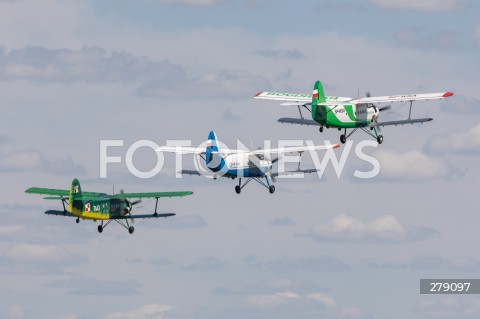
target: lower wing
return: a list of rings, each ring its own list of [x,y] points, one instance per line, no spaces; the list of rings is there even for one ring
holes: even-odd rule
[[[139,219],[158,218],[164,218],[169,217],[177,215],[173,213],[165,213],[161,214],[155,213],[157,214],[146,214],[132,215],[128,215],[112,217],[111,219]]]
[[[422,123],[434,120],[431,118],[421,118],[419,119],[412,119],[393,121],[380,122],[372,123],[371,123],[367,126],[371,127],[386,126],[397,125],[401,125],[418,123]]]
[[[282,176],[291,175],[302,173],[314,173],[319,171],[321,170],[316,169],[312,168],[314,169],[301,169],[293,171],[279,172],[272,173],[271,175],[274,177]]]

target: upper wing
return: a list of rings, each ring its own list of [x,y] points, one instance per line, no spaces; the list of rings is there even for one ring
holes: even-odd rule
[[[182,154],[204,154],[206,153],[205,149],[197,148],[193,147],[177,146],[161,146],[155,151],[160,152],[166,152]]]
[[[308,103],[312,101],[312,96],[309,94],[290,93],[274,92],[260,92],[253,98],[259,99],[274,100],[279,101],[290,102],[292,103],[285,103],[281,105],[302,105]],[[338,102],[344,102],[352,100],[348,97],[326,96],[326,103],[328,104]]]
[[[70,190],[65,190],[55,189],[45,188],[31,187],[25,191],[26,193],[35,194],[50,195],[61,196],[57,198],[55,197],[47,197],[44,199],[58,199],[60,200],[64,198],[62,197],[69,197],[70,193]],[[108,195],[104,193],[94,192],[82,192],[82,198],[87,198],[98,199],[98,197],[103,197]]]
[[[387,96],[369,97],[359,99],[350,101],[352,104],[361,103],[385,103],[396,102],[411,101],[422,100],[441,99],[449,97],[455,94],[451,92],[444,92],[440,93],[436,93],[416,94],[394,95]]]
[[[332,144],[334,145],[321,145],[305,146],[301,146],[287,147],[272,149],[266,149],[256,150],[251,153],[255,154],[274,154],[285,153],[300,152],[311,151],[327,149],[337,148],[341,145],[337,144]]]
[[[191,191],[178,191],[176,192],[157,192],[135,193],[121,193],[113,195],[111,198],[127,198],[125,199],[132,198],[150,198],[171,197],[187,196],[193,194],[193,192]]]

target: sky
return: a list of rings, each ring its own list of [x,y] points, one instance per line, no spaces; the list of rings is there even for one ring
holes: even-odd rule
[[[480,63],[480,3],[472,0],[267,1],[253,0],[140,0],[134,1],[0,0],[0,283],[0,318],[68,319],[185,318],[478,318],[480,311],[479,295],[419,295],[420,278],[480,278],[478,193],[480,144]],[[339,131],[280,124],[277,118],[298,116],[297,110],[273,101],[253,100],[256,93],[269,90],[310,94],[315,80],[322,80],[326,94],[350,97],[452,91],[455,95],[449,99],[415,103],[413,117],[433,117],[432,123],[383,128],[384,144],[363,149],[380,163],[380,174],[368,180],[354,177],[355,170],[366,171],[372,166],[354,152],[369,136],[358,131],[334,154],[348,156],[340,176],[330,164],[320,177],[312,174],[302,179],[278,179],[273,196],[258,184],[249,184],[238,196],[233,189],[237,181],[189,176],[175,178],[175,155],[164,154],[162,172],[149,179],[136,178],[126,167],[127,149],[138,140],[150,140],[161,146],[172,140],[189,140],[194,147],[205,141],[210,130],[215,130],[220,140],[234,149],[237,140],[255,149],[269,140],[274,148],[280,140],[308,140],[318,144],[339,141]],[[137,220],[133,236],[113,223],[100,235],[94,222],[43,215],[47,209],[61,209],[61,204],[23,193],[31,186],[68,189],[74,177],[80,180],[83,190],[110,193],[123,189],[128,192],[192,190],[193,196],[159,200],[159,212],[176,213],[174,217],[158,220]],[[120,156],[121,164],[109,164],[106,178],[100,178],[100,145],[102,140],[123,140],[122,146],[108,148],[108,156]],[[139,148],[132,159],[138,169],[148,171],[157,163],[157,154],[150,148]],[[382,116],[385,121],[408,117],[408,104],[398,103]],[[152,212],[155,201],[144,200],[136,213]],[[315,160],[302,156],[302,167],[308,168]],[[183,157],[185,168],[193,168],[192,156]]]

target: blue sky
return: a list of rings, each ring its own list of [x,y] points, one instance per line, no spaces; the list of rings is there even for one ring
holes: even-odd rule
[[[465,0],[395,1],[253,1],[188,0],[176,1],[110,1],[10,0],[0,2],[0,173],[2,222],[0,226],[0,317],[5,318],[380,318],[478,318],[480,302],[477,296],[428,296],[419,294],[419,278],[479,278],[480,266],[477,201],[480,146],[480,105],[479,84],[480,24],[478,2]],[[139,139],[149,139],[161,145],[172,139],[192,140],[193,145],[202,143],[213,128],[221,140],[232,147],[239,138],[245,145],[260,146],[264,140],[295,139],[338,142],[338,131],[328,129],[321,136],[315,128],[280,125],[276,119],[297,114],[294,108],[252,99],[257,92],[268,90],[309,93],[317,79],[323,81],[327,95],[353,96],[370,92],[375,95],[453,91],[456,95],[446,100],[417,103],[413,116],[435,118],[425,125],[384,128],[384,144],[367,152],[381,163],[380,175],[364,182],[352,174],[367,167],[351,153],[339,179],[330,165],[321,180],[312,175],[302,180],[279,180],[273,197],[257,185],[250,185],[238,197],[231,180],[210,180],[192,177],[174,178],[174,157],[166,154],[164,169],[156,178],[144,180],[133,177],[124,166],[127,147]],[[133,237],[115,225],[98,235],[95,223],[44,216],[44,210],[60,208],[59,204],[23,193],[29,186],[68,188],[74,176],[80,179],[84,190],[111,193],[113,185],[128,192],[180,190],[194,190],[193,197],[160,201],[161,211],[178,214],[165,220],[137,221]],[[99,179],[99,144],[103,139],[124,139],[124,146],[112,150],[111,155],[123,156],[123,163],[109,166],[107,179]],[[139,150],[134,159],[139,168],[150,169],[157,158],[151,150]],[[386,120],[407,117],[409,107],[400,103],[384,115]],[[353,148],[367,136],[355,134]],[[152,210],[153,201],[144,201],[143,210]],[[187,166],[193,167],[190,156],[183,158]]]

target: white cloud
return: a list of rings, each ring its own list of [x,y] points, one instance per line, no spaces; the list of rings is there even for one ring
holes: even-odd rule
[[[453,154],[458,153],[463,153],[478,154],[480,151],[480,124],[478,124],[464,132],[459,132],[444,136],[439,136],[432,138],[430,142],[426,146],[427,149],[440,153],[449,153]]]
[[[9,318],[15,319],[16,318],[23,318],[25,314],[25,310],[24,310],[23,306],[19,305],[14,305],[10,307],[8,311],[7,316]]]
[[[46,245],[22,243],[13,245],[0,254],[0,265],[3,270],[10,273],[61,273],[65,271],[65,267],[82,265],[88,261],[88,258],[82,255],[71,252],[58,245]]]
[[[394,243],[419,240],[426,238],[437,232],[435,230],[428,228],[416,226],[406,226],[401,224],[395,216],[391,215],[385,215],[366,222],[362,221],[358,219],[344,214],[340,214],[326,221],[319,223],[312,227],[309,234],[312,238],[321,241],[352,242],[394,242]]]
[[[117,312],[105,315],[105,319],[162,319],[166,318],[165,313],[171,310],[172,308],[171,306],[158,304],[153,303],[153,304],[144,305],[137,309],[127,312]]]
[[[28,150],[15,151],[4,155],[0,153],[0,171],[9,172],[15,172],[36,171],[40,170],[60,175],[80,174],[84,174],[85,171],[83,167],[76,165],[71,157],[67,157],[53,160],[45,159],[42,153],[37,150],[30,149]]]
[[[480,24],[478,24],[474,29],[473,34],[473,38],[480,43]]]
[[[446,297],[439,300],[436,298],[432,300],[423,301],[416,310],[417,313],[424,318],[447,319],[452,318],[478,318],[478,314],[480,313],[480,299],[476,298],[454,298],[459,296]]]
[[[8,235],[17,233],[17,232],[25,229],[26,227],[23,225],[0,225],[0,235]]]
[[[449,177],[453,170],[446,164],[438,159],[429,156],[418,150],[414,150],[402,152],[398,152],[382,149],[375,153],[375,157],[380,163],[380,173],[378,177],[397,180],[427,180],[439,178],[445,178]]]
[[[223,0],[160,0],[168,4],[180,4],[190,6],[201,7],[205,7],[212,6],[222,1]]]
[[[326,294],[316,292],[318,293],[312,293],[307,295],[307,298],[310,299],[317,301],[328,307],[334,307],[336,306],[336,302],[334,298]]]
[[[256,295],[250,296],[246,298],[246,302],[254,306],[264,308],[271,308],[279,306],[293,300],[300,298],[298,294],[292,292],[286,291],[284,292],[279,292],[272,294]]]
[[[447,11],[456,10],[464,8],[467,4],[467,0],[425,0],[421,1],[413,0],[370,0],[373,4],[384,8],[391,9],[399,9],[414,10],[431,12],[442,11]]]

